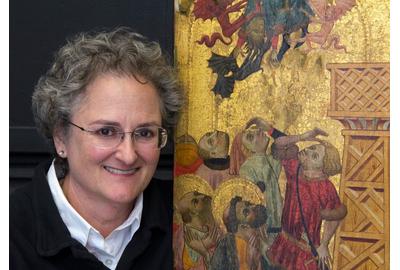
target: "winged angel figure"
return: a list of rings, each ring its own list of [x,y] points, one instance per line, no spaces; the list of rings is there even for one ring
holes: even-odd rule
[[[340,19],[346,12],[353,8],[356,4],[356,0],[336,0],[336,4],[329,4],[327,0],[308,0],[310,6],[313,10],[316,15],[310,18],[310,23],[314,23],[321,24],[320,30],[316,32],[307,33],[305,37],[296,40],[296,42],[305,42],[307,46],[306,52],[316,48],[312,48],[312,43],[319,44],[321,49],[329,49],[333,45],[334,48],[338,50],[342,49],[347,52],[346,46],[341,44],[340,43],[340,36],[336,34],[330,34],[333,28],[336,21]]]

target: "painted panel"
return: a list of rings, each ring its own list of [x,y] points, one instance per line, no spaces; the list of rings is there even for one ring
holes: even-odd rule
[[[341,203],[347,207],[347,215],[334,230],[334,234],[328,242],[332,269],[389,269],[389,132],[390,128],[389,107],[390,103],[389,34],[389,0],[309,0],[301,1],[279,0],[177,0],[175,16],[175,46],[176,64],[187,98],[176,134],[174,236],[175,269],[318,269],[308,239],[313,241],[320,255],[319,242],[333,225],[325,218],[313,219],[308,213],[317,213],[316,207],[336,208]],[[330,177],[325,186],[319,185],[320,192],[314,194],[315,186],[307,192],[301,189],[296,194],[295,171],[271,149],[277,141],[277,130],[287,135],[300,134],[319,127],[329,135],[325,138],[340,154],[342,170]],[[301,222],[296,199],[298,195],[304,200],[305,222]],[[296,146],[302,149],[314,143],[299,141]],[[309,227],[313,236],[308,236],[303,227]],[[299,231],[288,231],[295,226]],[[308,199],[308,195],[317,200]]]

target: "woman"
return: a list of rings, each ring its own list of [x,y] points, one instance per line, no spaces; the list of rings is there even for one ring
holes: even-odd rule
[[[157,166],[161,148],[167,143],[167,131],[162,127],[173,126],[182,103],[182,95],[174,73],[162,54],[159,45],[125,28],[120,28],[110,32],[77,35],[58,51],[53,64],[46,74],[40,78],[32,98],[34,117],[38,128],[54,145],[55,159],[37,169],[32,183],[14,193],[10,199],[10,269],[172,269],[172,249],[171,236],[172,222],[171,181],[159,181],[152,178]]]

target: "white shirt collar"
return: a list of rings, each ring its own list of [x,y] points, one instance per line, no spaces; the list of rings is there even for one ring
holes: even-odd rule
[[[52,195],[61,217],[68,229],[72,238],[76,239],[108,267],[111,269],[115,268],[123,251],[132,238],[134,234],[139,228],[142,214],[143,204],[143,192],[138,196],[134,208],[127,219],[119,226],[105,239],[101,237],[100,233],[87,222],[71,205],[65,197],[55,173],[54,160],[48,171],[47,176],[48,181]],[[107,248],[107,243],[115,248],[111,249]],[[113,264],[112,266],[105,264],[111,260]],[[103,239],[103,243],[99,243],[99,238]],[[99,249],[99,253],[95,251]],[[115,258],[112,261],[110,258]]]

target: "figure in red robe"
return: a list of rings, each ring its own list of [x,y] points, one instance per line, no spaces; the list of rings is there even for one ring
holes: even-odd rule
[[[255,124],[263,128],[275,138],[273,150],[274,157],[280,159],[285,170],[287,180],[284,204],[282,215],[282,229],[267,253],[270,263],[288,270],[318,270],[318,264],[329,266],[331,259],[328,248],[329,241],[333,236],[340,222],[347,214],[347,208],[341,203],[335,188],[328,178],[341,172],[340,156],[338,150],[329,142],[318,139],[318,135],[328,136],[323,130],[317,128],[299,135],[285,136],[285,134],[274,129],[269,123],[258,118],[253,120],[248,124]],[[316,141],[320,142],[299,151],[295,144],[300,141]],[[323,220],[325,224],[323,235],[321,239],[321,227]],[[301,215],[301,210],[303,214],[303,221]]]

